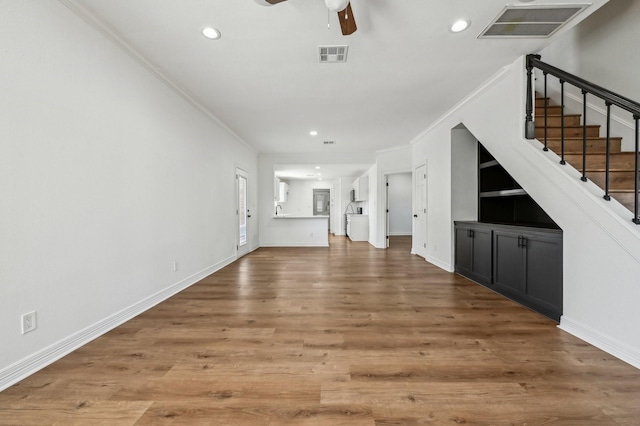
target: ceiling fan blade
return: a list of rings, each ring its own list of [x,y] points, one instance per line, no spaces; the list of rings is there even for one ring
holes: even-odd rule
[[[348,3],[346,8],[341,11],[337,12],[343,36],[347,36],[355,32],[357,28],[355,20],[350,3]]]
[[[287,0],[255,0],[256,2],[257,3],[263,6],[269,6],[277,4]]]

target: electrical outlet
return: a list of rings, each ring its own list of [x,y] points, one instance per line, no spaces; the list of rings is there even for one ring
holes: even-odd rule
[[[22,327],[22,334],[25,334],[29,332],[34,331],[37,327],[36,311],[26,313],[22,315],[21,319],[22,319],[21,323]]]
[[[177,261],[176,260],[173,264],[173,266],[174,272],[178,272],[179,270],[179,262]]]

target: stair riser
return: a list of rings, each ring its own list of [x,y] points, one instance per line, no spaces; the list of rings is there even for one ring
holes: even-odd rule
[[[538,108],[543,108],[545,104],[545,101],[548,102],[548,99],[542,98],[536,98],[535,101],[535,107]]]
[[[547,109],[547,115],[560,115],[562,111],[562,107],[558,106],[548,106]],[[535,115],[536,119],[539,119],[544,117],[545,109],[544,107],[536,107],[534,111],[535,111]]]
[[[593,154],[606,152],[606,139],[587,139],[587,152]],[[565,140],[565,154],[582,154],[583,140],[571,139],[569,140]],[[559,155],[561,152],[561,141],[557,139],[548,140],[548,148]],[[619,153],[621,150],[621,140],[619,139],[611,140],[610,153]],[[540,141],[544,143],[543,137]]]
[[[634,181],[635,173],[633,172],[629,172],[625,171],[621,172],[616,172],[612,171],[610,174],[609,188],[613,190],[630,190],[634,189],[635,179]],[[588,172],[587,177],[600,187],[604,189],[605,185],[605,172]]]
[[[615,169],[628,169],[633,170],[635,166],[634,163],[634,157],[633,153],[625,153],[623,154],[612,155],[610,158],[610,168]],[[604,169],[606,165],[606,160],[605,155],[595,155],[587,154],[587,169]],[[565,154],[565,160],[581,171],[583,159],[581,154]]]
[[[564,126],[581,126],[581,115],[568,115],[564,117]],[[551,116],[547,115],[547,127],[561,127],[562,123],[562,117],[555,115]],[[540,116],[536,116],[535,123],[536,128],[544,128],[545,122],[544,114]]]
[[[578,137],[583,137],[583,127],[581,126],[579,127],[565,127],[564,132],[565,138]],[[561,128],[557,127],[548,127],[547,132],[548,138],[560,138],[562,134]],[[599,137],[599,126],[587,126],[587,137]],[[538,126],[535,130],[536,139],[544,138],[544,128],[538,128]]]

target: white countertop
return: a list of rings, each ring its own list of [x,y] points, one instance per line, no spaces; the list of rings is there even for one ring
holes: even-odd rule
[[[331,216],[325,215],[308,216],[292,215],[286,214],[283,214],[279,215],[275,215],[271,217],[274,219],[316,219],[316,218],[320,219],[324,218],[328,218]]]

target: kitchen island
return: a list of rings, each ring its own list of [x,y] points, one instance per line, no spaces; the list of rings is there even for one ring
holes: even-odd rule
[[[328,221],[330,216],[326,215],[310,216],[304,216],[287,214],[273,215],[264,223],[260,233],[261,237],[260,246],[265,247],[329,247],[328,236]]]

